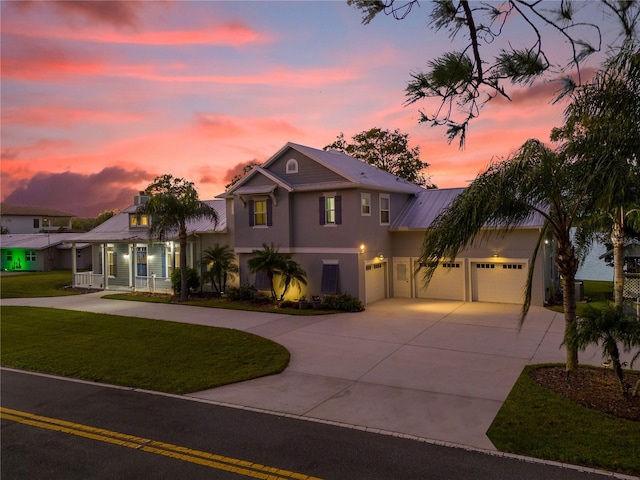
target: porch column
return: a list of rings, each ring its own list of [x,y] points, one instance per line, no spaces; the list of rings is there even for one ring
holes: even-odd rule
[[[72,241],[71,253],[72,259],[71,257],[72,275],[72,286],[76,286],[77,261],[76,255],[77,255],[76,243]]]
[[[108,290],[108,281],[109,269],[107,249],[107,245],[105,242],[102,246],[102,253],[101,251],[102,259],[102,269],[104,290]]]
[[[133,288],[135,291],[135,285],[134,281],[135,281],[133,272],[135,267],[135,244],[130,244],[128,245],[129,253],[129,265],[128,269],[129,273],[129,286]]]

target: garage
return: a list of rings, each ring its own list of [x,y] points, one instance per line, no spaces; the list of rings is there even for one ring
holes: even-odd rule
[[[428,286],[425,287],[422,275],[422,271],[418,271],[416,275],[416,297],[421,298],[455,300],[465,301],[465,274],[464,263],[460,261],[454,262],[442,262],[436,269]]]
[[[510,263],[488,262],[471,263],[472,297],[472,301],[506,303],[522,303],[524,290],[526,285],[527,277],[527,264],[518,262]]]
[[[365,265],[365,303],[371,303],[375,301],[384,299],[386,296],[386,284],[385,280],[386,276],[386,262],[384,263],[374,263]]]

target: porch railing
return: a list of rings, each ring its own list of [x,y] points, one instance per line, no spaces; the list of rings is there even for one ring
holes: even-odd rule
[[[168,294],[172,293],[171,278],[152,275],[153,276],[135,276],[135,287],[136,291],[147,291],[151,293],[159,293]]]
[[[96,289],[104,289],[104,278],[102,274],[96,274],[92,272],[78,272],[73,275],[73,287]]]

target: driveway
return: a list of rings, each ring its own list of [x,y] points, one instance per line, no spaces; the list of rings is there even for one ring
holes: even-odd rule
[[[485,434],[524,366],[531,363],[564,362],[566,353],[560,348],[564,327],[563,315],[533,306],[521,330],[518,325],[519,305],[399,299],[389,299],[370,304],[364,312],[307,317],[100,299],[102,293],[76,296],[29,299],[3,300],[3,304],[45,306],[236,328],[272,339],[291,351],[291,361],[284,373],[190,394],[193,398],[381,431],[490,450],[496,450]],[[579,357],[582,363],[601,364],[601,355],[590,349]]]

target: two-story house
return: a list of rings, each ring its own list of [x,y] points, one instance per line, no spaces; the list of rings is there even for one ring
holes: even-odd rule
[[[303,291],[291,290],[289,297],[333,294],[346,292],[368,303],[388,297],[409,297],[520,303],[530,267],[530,259],[542,225],[541,219],[533,218],[505,236],[495,236],[492,240],[475,244],[455,259],[445,259],[427,288],[423,284],[418,262],[424,233],[434,219],[463,189],[427,190],[338,151],[324,151],[292,143],[288,143],[262,165],[257,167],[212,202],[223,221],[217,225],[193,225],[190,230],[188,262],[195,267],[203,249],[216,243],[230,246],[237,255],[240,274],[237,283],[260,285],[260,277],[250,272],[246,264],[254,252],[267,243],[290,255],[306,270],[308,283]],[[108,267],[98,271],[102,286],[144,287],[152,270],[156,276],[168,277],[170,265],[176,265],[171,253],[175,243],[162,245],[148,241],[143,219],[134,218],[135,205],[77,240],[96,244],[96,259]],[[542,305],[550,282],[551,248],[546,249],[538,256],[533,285],[533,303]],[[149,260],[152,250],[155,261]],[[119,272],[126,272],[125,279]]]

